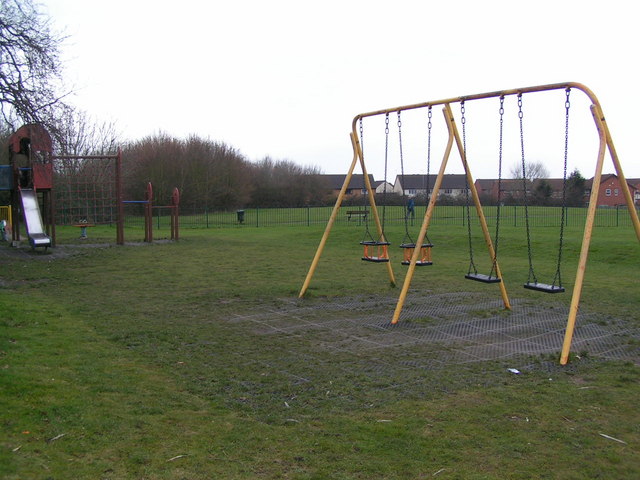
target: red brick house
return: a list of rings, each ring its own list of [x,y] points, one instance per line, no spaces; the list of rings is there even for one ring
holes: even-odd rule
[[[597,207],[608,206],[610,207],[627,204],[621,188],[621,184],[618,178],[615,174],[602,174],[597,201]],[[638,205],[640,201],[640,191],[638,187],[637,179],[633,180],[637,183],[634,185],[630,179],[626,181],[635,204]],[[587,203],[591,193],[593,182],[593,178],[585,182],[585,200]]]
[[[626,204],[618,177],[614,174],[604,174],[601,178],[597,203],[597,207],[610,207]],[[523,195],[522,179],[502,179],[502,200],[522,199]],[[493,202],[497,200],[498,179],[480,179],[475,182],[477,191],[480,196]],[[563,179],[543,179],[551,188],[551,198],[558,202],[562,199]],[[627,179],[628,186],[635,205],[640,205],[640,179]],[[585,181],[584,206],[588,205],[593,183],[593,178]],[[539,179],[528,186],[528,194],[532,193],[538,182],[543,180]]]
[[[640,178],[630,178],[632,179],[627,179],[627,183],[635,188],[635,192],[632,191],[632,196],[634,199],[634,204],[638,206],[640,206]]]

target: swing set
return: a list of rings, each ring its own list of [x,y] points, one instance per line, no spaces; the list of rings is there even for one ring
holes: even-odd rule
[[[431,192],[427,189],[427,209],[415,243],[408,232],[408,212],[405,216],[405,238],[400,246],[404,249],[403,262],[408,268],[391,322],[393,325],[398,322],[409,290],[416,266],[431,265],[431,244],[427,234],[454,141],[464,169],[466,182],[466,221],[469,240],[469,268],[465,278],[479,282],[498,285],[505,309],[512,309],[497,258],[499,237],[502,176],[504,100],[510,96],[517,96],[522,170],[522,187],[529,268],[527,281],[522,285],[528,289],[552,294],[565,292],[561,277],[561,270],[566,204],[567,168],[569,129],[570,95],[573,89],[584,93],[591,104],[590,109],[598,134],[599,146],[580,253],[560,360],[563,365],[567,363],[577,316],[594,222],[605,154],[608,149],[637,237],[640,243],[640,222],[607,125],[599,101],[592,91],[581,83],[567,82],[476,94],[391,108],[357,115],[353,120],[350,137],[354,153],[348,172],[300,292],[300,299],[305,295],[334,224],[357,163],[361,166],[377,236],[376,240],[366,224],[366,237],[361,243],[364,249],[363,260],[386,264],[391,286],[396,283],[388,252],[389,243],[384,234],[384,204],[382,220],[379,216],[364,160],[362,119],[385,115],[385,183],[387,172],[389,125],[389,114],[397,113],[402,178],[405,176],[402,149],[401,112],[426,109],[428,113],[428,144],[427,163],[429,168],[431,149],[431,113],[434,106],[442,105],[448,136],[442,162]],[[529,93],[562,90],[566,91],[565,114],[564,164],[561,216],[556,271],[552,283],[548,284],[539,282],[534,269],[530,232],[527,170],[524,137],[523,97]],[[466,130],[466,106],[467,102],[499,98],[499,127],[498,184],[495,235],[492,240],[467,159]],[[470,204],[472,199],[491,263],[490,274],[479,273],[475,264],[472,244]],[[462,129],[462,135],[453,116],[452,104],[459,104]],[[357,134],[357,125],[360,131],[360,140]]]

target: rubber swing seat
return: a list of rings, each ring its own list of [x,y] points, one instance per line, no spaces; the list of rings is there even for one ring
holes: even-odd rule
[[[422,261],[418,260],[415,265],[418,266],[429,266],[433,265],[433,262],[429,261]],[[401,264],[406,266],[410,265],[410,261],[402,261]]]
[[[389,262],[389,258],[379,257],[362,257],[361,259],[364,261],[372,262],[376,263],[380,263]]]
[[[499,277],[488,275],[476,273],[470,273],[465,275],[466,280],[467,279],[472,280],[484,283],[499,283],[502,281]]]
[[[557,285],[552,285],[534,282],[528,282],[524,284],[524,288],[538,291],[546,293],[562,293],[566,290],[564,287]]]

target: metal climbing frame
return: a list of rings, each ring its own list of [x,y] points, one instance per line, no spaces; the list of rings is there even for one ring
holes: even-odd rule
[[[121,151],[114,155],[57,155],[53,157],[55,185],[56,220],[61,224],[71,225],[80,222],[93,224],[116,225],[116,243],[120,245],[124,244],[122,196]]]
[[[605,154],[608,150],[621,185],[621,189],[639,242],[640,242],[640,222],[625,178],[600,104],[594,93],[582,83],[566,82],[476,94],[385,109],[358,115],[353,119],[352,130],[350,135],[354,153],[350,167],[298,297],[305,295],[325,246],[352,177],[357,161],[361,164],[372,212],[379,233],[383,233],[375,203],[374,194],[369,181],[361,147],[359,143],[356,129],[360,119],[397,112],[442,105],[449,136],[443,159],[416,243],[420,244],[424,241],[454,141],[460,154],[484,236],[492,261],[495,257],[491,240],[482,209],[451,108],[451,104],[500,97],[555,90],[573,89],[582,91],[588,98],[591,103],[590,107],[599,138],[599,147],[579,260],[572,296],[560,361],[564,365],[568,360],[582,289],[595,216]],[[417,248],[413,254],[392,319],[392,323],[397,323],[403,308],[420,252]],[[510,308],[509,301],[504,282],[499,282],[505,308]],[[395,284],[391,262],[387,262],[387,268],[391,283]],[[496,264],[496,276],[502,278],[499,268]]]

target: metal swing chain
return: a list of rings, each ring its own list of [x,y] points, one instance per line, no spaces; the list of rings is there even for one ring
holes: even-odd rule
[[[522,93],[518,93],[518,113],[520,129],[521,158],[522,164],[523,197],[523,201],[525,212],[525,218],[527,241],[527,245],[529,268],[527,283],[531,283],[532,277],[535,284],[537,281],[533,268],[532,255],[528,209],[526,169],[525,158],[524,139],[523,126]]]
[[[467,227],[468,233],[469,248],[470,262],[468,272],[469,275],[473,269],[474,274],[477,274],[477,269],[474,262],[471,229],[469,197],[469,189],[468,178],[466,174],[466,171],[468,167],[466,143],[466,121],[464,99],[461,103],[461,119],[463,138],[463,153],[465,160],[465,190]]]
[[[571,88],[566,88],[565,115],[565,132],[564,155],[563,183],[561,220],[559,246],[558,253],[557,267],[552,286],[556,286],[556,280],[559,287],[562,286],[561,275],[561,268],[563,244],[564,229],[566,214],[566,197],[567,175],[568,153],[569,125],[570,101],[570,96]]]
[[[373,238],[369,230],[369,223],[367,214],[364,218],[365,230],[363,242],[368,240],[373,241]],[[364,152],[363,129],[363,120],[361,117],[359,121],[360,145],[362,157],[364,157]],[[365,196],[364,206],[365,211],[367,207],[366,198]]]
[[[430,169],[431,145],[432,123],[432,106],[428,106],[428,128],[427,151],[427,182],[426,186],[427,190],[426,194],[427,206],[428,206],[430,199]]]
[[[401,111],[398,111],[397,114],[398,137],[399,145],[399,150],[401,170],[401,178],[403,193],[403,198],[406,197],[405,190],[404,163],[403,157],[402,138],[402,130]],[[407,210],[404,217],[405,232],[405,236],[402,243],[413,243],[409,232],[408,223],[408,218],[409,214]]]
[[[385,116],[385,146],[384,169],[384,180],[383,195],[382,218],[381,226],[382,228],[381,241],[386,241],[386,238],[384,238],[384,231],[386,211],[386,204],[387,184],[388,152],[389,130],[389,113],[387,112]]]
[[[500,216],[502,189],[502,173],[503,151],[503,128],[504,118],[503,120],[504,112],[504,96],[500,96],[500,101],[499,116],[500,114],[499,127],[499,144],[498,185],[497,199],[496,218],[496,224],[494,246],[494,255],[491,270],[489,276],[490,278],[495,271],[497,277],[497,259],[499,239]]]
[[[426,194],[426,207],[428,208],[430,201],[431,196],[430,189],[430,173],[431,151],[431,146],[432,124],[432,108],[431,104],[428,108],[428,122],[427,127],[428,127],[427,150],[427,171]],[[431,243],[428,236],[428,233],[425,232],[426,243],[429,244]]]

